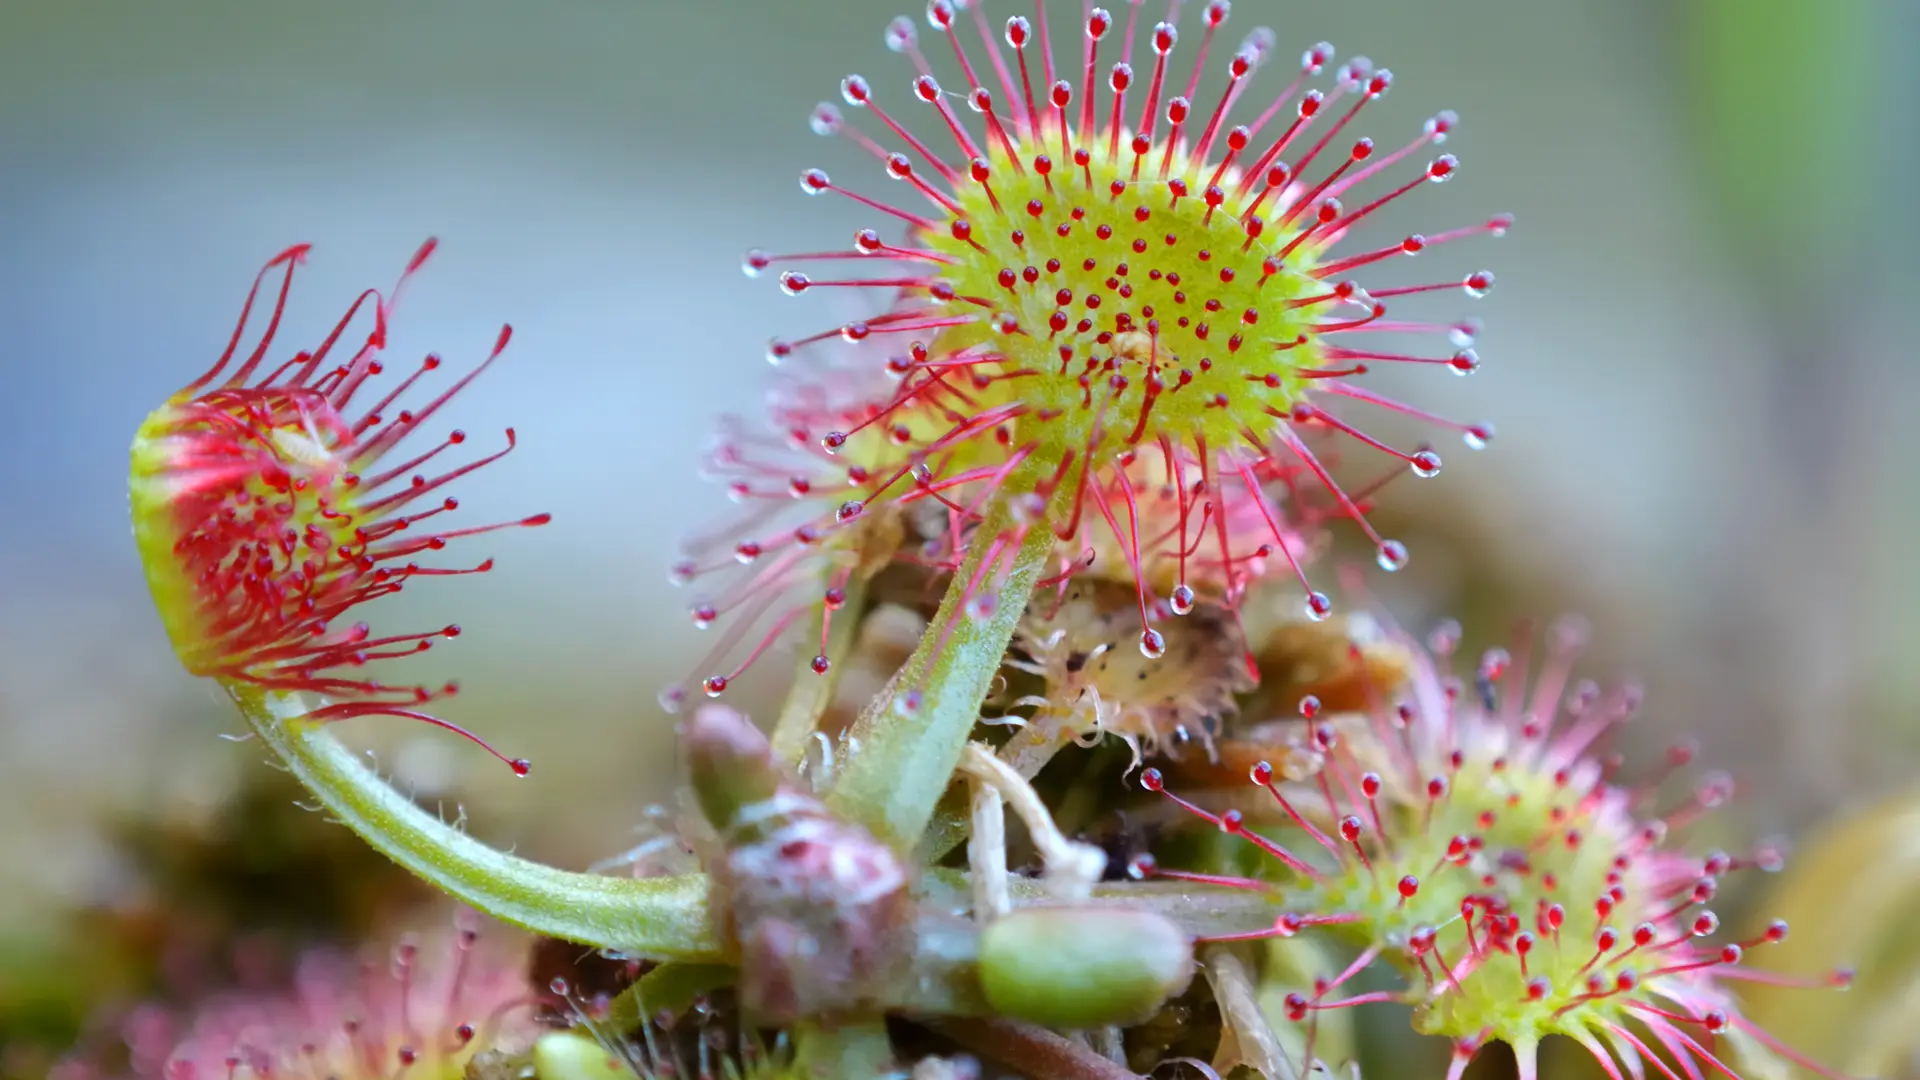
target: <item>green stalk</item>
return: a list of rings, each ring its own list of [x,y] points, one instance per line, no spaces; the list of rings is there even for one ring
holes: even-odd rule
[[[1283,890],[1226,889],[1167,879],[1152,879],[1144,881],[1116,881],[1095,883],[1087,904],[1158,912],[1195,937],[1216,937],[1272,928],[1276,916],[1284,910],[1288,897]],[[971,901],[970,874],[957,869],[935,868],[926,871],[919,885],[925,904],[957,910],[964,909]],[[1016,873],[1007,879],[1009,895],[1015,909],[1056,905],[1060,902],[1046,881]]]
[[[801,761],[807,751],[807,742],[830,703],[841,671],[855,637],[861,619],[865,588],[864,582],[852,579],[845,588],[846,599],[830,627],[824,653],[832,665],[824,675],[812,670],[813,658],[803,649],[797,660],[792,683],[771,735],[771,743],[776,759],[791,769]],[[824,615],[824,603],[815,605],[816,618]]]
[[[825,800],[830,809],[869,828],[880,838],[906,851],[918,841],[947,787],[1037,580],[1048,563],[1056,542],[1044,519],[1025,529],[996,592],[994,609],[984,618],[975,619],[961,609],[995,539],[1013,528],[1010,506],[1002,499],[992,506],[926,633],[890,687],[854,724],[847,741],[859,745],[838,767]],[[992,573],[979,588],[993,590]]]
[[[381,853],[451,896],[496,918],[541,934],[656,959],[709,961],[721,958],[722,949],[707,910],[709,883],[700,875],[639,879],[566,872],[495,850],[427,812],[396,791],[321,725],[299,719],[317,704],[305,696],[266,692],[246,684],[224,683],[224,688],[261,740],[333,816]]]
[[[686,1011],[698,996],[732,984],[737,976],[736,969],[727,965],[692,963],[666,963],[655,968],[638,979],[611,1002],[605,1014],[589,1022],[576,1023],[576,1030],[597,1028],[623,1035],[637,1031],[662,1013],[677,1016]]]
[[[823,1080],[878,1080],[898,1073],[885,1023],[877,1018],[800,1024],[795,1030],[796,1068],[801,1074]]]

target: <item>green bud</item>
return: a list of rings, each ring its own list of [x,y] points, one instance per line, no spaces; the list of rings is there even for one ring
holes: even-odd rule
[[[1075,1030],[1142,1021],[1187,984],[1193,972],[1191,941],[1172,921],[1152,912],[1110,908],[1050,908],[1022,909],[993,922],[982,933],[979,961],[980,975],[987,1002],[1002,1015],[1060,1029]]]
[[[714,906],[737,950],[740,1004],[748,1016],[777,1025],[865,1008],[887,999],[912,964],[914,906],[906,867],[895,852],[862,827],[834,816],[819,800],[788,782],[765,737],[745,716],[718,705],[703,708],[685,725],[682,736],[691,782],[705,816],[718,832],[725,851],[708,865]]]
[[[721,834],[727,833],[744,807],[773,798],[782,783],[782,772],[774,761],[768,740],[750,720],[735,711],[715,704],[699,709],[686,724],[682,736],[690,779],[704,816]]]
[[[591,1038],[569,1031],[554,1031],[541,1036],[535,1044],[532,1053],[534,1077],[538,1080],[633,1080],[633,1073],[606,1048]]]

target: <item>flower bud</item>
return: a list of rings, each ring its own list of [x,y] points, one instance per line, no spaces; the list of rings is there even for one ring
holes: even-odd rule
[[[723,834],[740,824],[743,810],[775,798],[781,783],[781,775],[765,736],[744,717],[728,709],[713,707],[701,709],[684,729],[682,739],[691,784],[704,817]]]
[[[718,705],[703,708],[687,723],[683,736],[693,788],[704,814],[720,835],[725,852],[711,867],[715,903],[740,951],[740,1003],[757,1020],[774,1023],[882,1004],[905,977],[912,958],[914,909],[905,870],[895,852],[859,826],[837,819],[817,800],[785,781],[764,736],[742,715]]]

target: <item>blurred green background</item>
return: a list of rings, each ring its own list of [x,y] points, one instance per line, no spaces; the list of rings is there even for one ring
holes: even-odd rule
[[[257,265],[292,241],[317,245],[296,289],[287,342],[316,338],[363,286],[386,286],[424,236],[444,244],[401,308],[394,353],[479,360],[502,320],[518,330],[509,359],[463,396],[453,421],[476,435],[515,425],[521,449],[462,487],[462,516],[474,522],[550,509],[554,525],[467,544],[500,560],[491,576],[419,585],[380,616],[393,629],[459,620],[469,633],[421,665],[465,684],[445,713],[537,764],[526,781],[453,739],[375,720],[348,730],[407,785],[468,804],[488,839],[577,865],[624,846],[645,805],[665,796],[674,763],[655,691],[688,671],[702,646],[664,572],[680,539],[726,509],[694,470],[714,413],[755,408],[765,339],[836,324],[846,312],[738,275],[741,251],[831,246],[871,219],[843,200],[804,200],[793,178],[811,164],[881,187],[854,150],[810,135],[805,114],[853,69],[901,99],[912,69],[880,42],[901,1],[569,3],[79,4],[3,2],[0,9],[0,790],[0,942],[52,934],[66,911],[128,887],[124,855],[102,837],[103,819],[217,816],[237,777],[263,769],[258,752],[215,738],[239,726],[211,691],[178,671],[148,603],[125,523],[125,446],[141,417],[218,353]],[[1383,213],[1382,236],[1518,214],[1509,238],[1423,259],[1422,271],[1498,270],[1474,379],[1389,372],[1400,395],[1500,428],[1487,454],[1452,449],[1441,480],[1394,485],[1381,519],[1413,546],[1414,562],[1385,593],[1410,623],[1461,614],[1481,639],[1499,638],[1517,616],[1580,609],[1596,623],[1594,674],[1636,673],[1649,684],[1648,744],[1688,730],[1744,781],[1750,831],[1787,833],[1910,780],[1920,753],[1920,565],[1910,556],[1920,512],[1912,428],[1920,381],[1910,309],[1920,266],[1920,7],[1911,0],[1352,0],[1237,0],[1230,32],[1274,26],[1282,64],[1320,38],[1393,67],[1398,82],[1364,127],[1388,147],[1439,107],[1458,109],[1459,180]],[[762,700],[786,674],[770,663],[745,701]]]

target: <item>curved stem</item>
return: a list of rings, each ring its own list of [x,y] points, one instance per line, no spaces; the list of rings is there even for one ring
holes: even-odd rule
[[[996,755],[1024,779],[1032,781],[1067,743],[1068,737],[1062,734],[1049,717],[1038,717],[1016,732],[997,750]],[[917,854],[924,864],[935,865],[968,837],[972,819],[964,799],[949,796],[941,801],[920,843]]]
[[[246,684],[228,683],[223,686],[261,740],[334,817],[387,857],[455,898],[487,914],[538,933],[590,945],[663,960],[713,960],[722,957],[722,948],[708,912],[709,881],[702,875],[635,879],[563,871],[498,851],[440,820],[400,794],[322,726],[301,719],[315,704],[303,696],[267,692]]]
[[[1057,1033],[1035,1025],[1002,1018],[935,1018],[922,1021],[927,1026],[994,1064],[1030,1076],[1042,1076],[1064,1080],[1140,1080],[1134,1072]]]
[[[1023,531],[1003,577],[984,563],[1007,549],[996,541],[1016,530],[1009,505],[1003,499],[991,506],[925,635],[891,685],[855,723],[848,736],[849,745],[857,740],[858,752],[846,755],[825,798],[830,810],[868,826],[877,836],[904,850],[912,847],[920,838],[948,785],[1033,589],[1056,546],[1051,530],[1039,523]],[[962,609],[976,592],[992,591],[995,605],[980,619]]]

